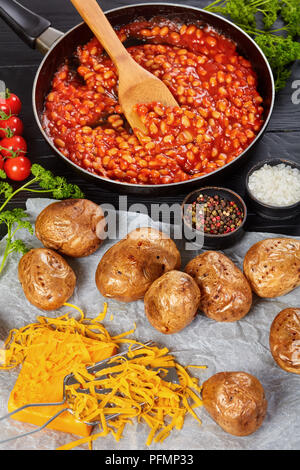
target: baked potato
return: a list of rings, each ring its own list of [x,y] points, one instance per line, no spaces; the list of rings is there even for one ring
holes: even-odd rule
[[[45,247],[55,250],[64,255],[72,257],[84,257],[93,253],[98,249],[102,242],[105,228],[105,220],[103,212],[100,206],[86,199],[69,199],[61,201],[55,202],[46,207],[39,215],[36,220],[35,231],[37,237]]]
[[[144,300],[144,305],[145,313],[152,326],[162,333],[167,334],[177,333],[191,323],[197,313],[200,300],[200,291],[196,283],[191,276],[183,272],[173,270],[164,274],[153,282],[146,293]]]
[[[220,322],[231,322],[239,320],[245,316],[250,310],[252,302],[252,292],[248,281],[240,270],[230,259],[220,252],[212,251],[207,251],[193,259],[186,265],[185,272],[192,276],[198,285],[201,293],[200,310],[208,317]]]
[[[277,315],[273,321],[270,330],[270,335],[269,339],[271,352],[274,359],[279,366],[284,370],[291,373],[300,374],[300,308],[286,308]]]
[[[202,396],[204,407],[217,424],[218,424],[227,432],[236,436],[246,436],[256,431],[261,425],[265,417],[267,410],[267,403],[263,387],[258,379],[252,375],[244,372],[221,372],[214,375],[203,383]]]
[[[272,298],[284,295],[300,285],[300,241],[290,238],[269,238],[261,241],[253,245],[246,254],[243,265],[244,273],[248,280],[252,289],[259,297],[268,298]]]
[[[19,263],[18,270],[19,279],[26,297],[30,303],[43,310],[53,310],[60,307],[72,296],[76,283],[76,277],[72,269],[64,259],[57,253],[52,250],[45,248],[40,248],[31,250],[22,257]]]
[[[131,232],[123,239],[110,248],[104,255],[100,261],[96,271],[96,284],[98,289],[103,296],[125,302],[130,302],[135,300],[142,299],[153,281],[169,270],[178,269],[181,263],[181,259],[180,254],[174,242],[165,234],[152,228],[144,227],[135,230]]]

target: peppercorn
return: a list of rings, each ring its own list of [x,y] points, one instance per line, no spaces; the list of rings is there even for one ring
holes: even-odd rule
[[[206,233],[215,234],[224,234],[235,231],[242,223],[244,216],[243,211],[239,208],[235,202],[219,196],[219,195],[212,196],[200,194],[195,201],[194,201],[188,206],[186,219],[190,225],[190,219],[193,229],[202,230]]]

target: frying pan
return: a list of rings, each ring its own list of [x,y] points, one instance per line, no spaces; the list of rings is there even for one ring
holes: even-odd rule
[[[188,181],[168,184],[148,185],[142,185],[113,181],[91,173],[79,167],[64,156],[55,146],[43,129],[41,117],[44,109],[45,98],[51,87],[51,82],[55,72],[67,57],[72,57],[77,46],[87,43],[93,35],[85,23],[81,23],[70,30],[65,34],[53,28],[48,20],[28,10],[14,0],[0,0],[0,17],[31,47],[40,50],[45,56],[38,69],[33,86],[32,98],[34,114],[41,132],[48,143],[59,157],[63,159],[83,176],[90,179],[100,187],[121,193],[133,194],[154,195],[187,191],[196,186],[200,187],[213,182],[219,181],[234,168],[244,160],[264,133],[270,119],[274,104],[275,90],[272,72],[264,54],[252,39],[238,27],[229,21],[216,15],[194,7],[168,3],[153,3],[135,4],[109,10],[106,14],[111,24],[116,27],[126,24],[141,16],[147,20],[155,16],[162,16],[171,19],[179,19],[182,23],[189,22],[201,22],[209,25],[232,40],[237,44],[238,52],[250,61],[258,77],[258,90],[264,100],[264,124],[257,136],[243,153],[239,155],[236,159],[211,173]]]

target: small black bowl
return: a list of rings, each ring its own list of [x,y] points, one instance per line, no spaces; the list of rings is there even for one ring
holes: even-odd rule
[[[271,219],[283,220],[295,217],[296,215],[300,213],[300,201],[288,206],[274,206],[264,203],[256,198],[249,188],[249,179],[253,172],[259,169],[266,164],[271,166],[275,166],[279,164],[283,164],[288,165],[293,168],[297,168],[300,172],[300,166],[298,163],[281,158],[277,158],[270,160],[266,160],[252,167],[248,173],[246,177],[246,192],[247,198],[249,202],[249,206],[259,215],[266,218]]]
[[[247,208],[244,201],[238,194],[231,190],[226,188],[210,186],[212,187],[204,187],[196,190],[188,194],[185,198],[182,204],[182,218],[185,238],[191,243],[194,243],[195,248],[199,249],[203,248],[206,249],[213,249],[215,250],[227,248],[231,246],[239,240],[244,234],[244,226],[247,216]],[[235,231],[224,234],[204,234],[190,225],[185,219],[185,208],[190,204],[194,202],[200,194],[205,194],[211,196],[217,195],[227,200],[235,202],[244,215],[241,225]],[[196,236],[196,242],[192,241]]]

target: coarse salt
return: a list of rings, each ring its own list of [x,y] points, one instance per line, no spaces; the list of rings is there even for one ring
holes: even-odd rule
[[[282,163],[274,166],[265,164],[259,169],[253,172],[249,177],[248,184],[250,190],[254,197],[263,203],[273,206],[289,206],[300,201],[300,172],[298,169]]]

